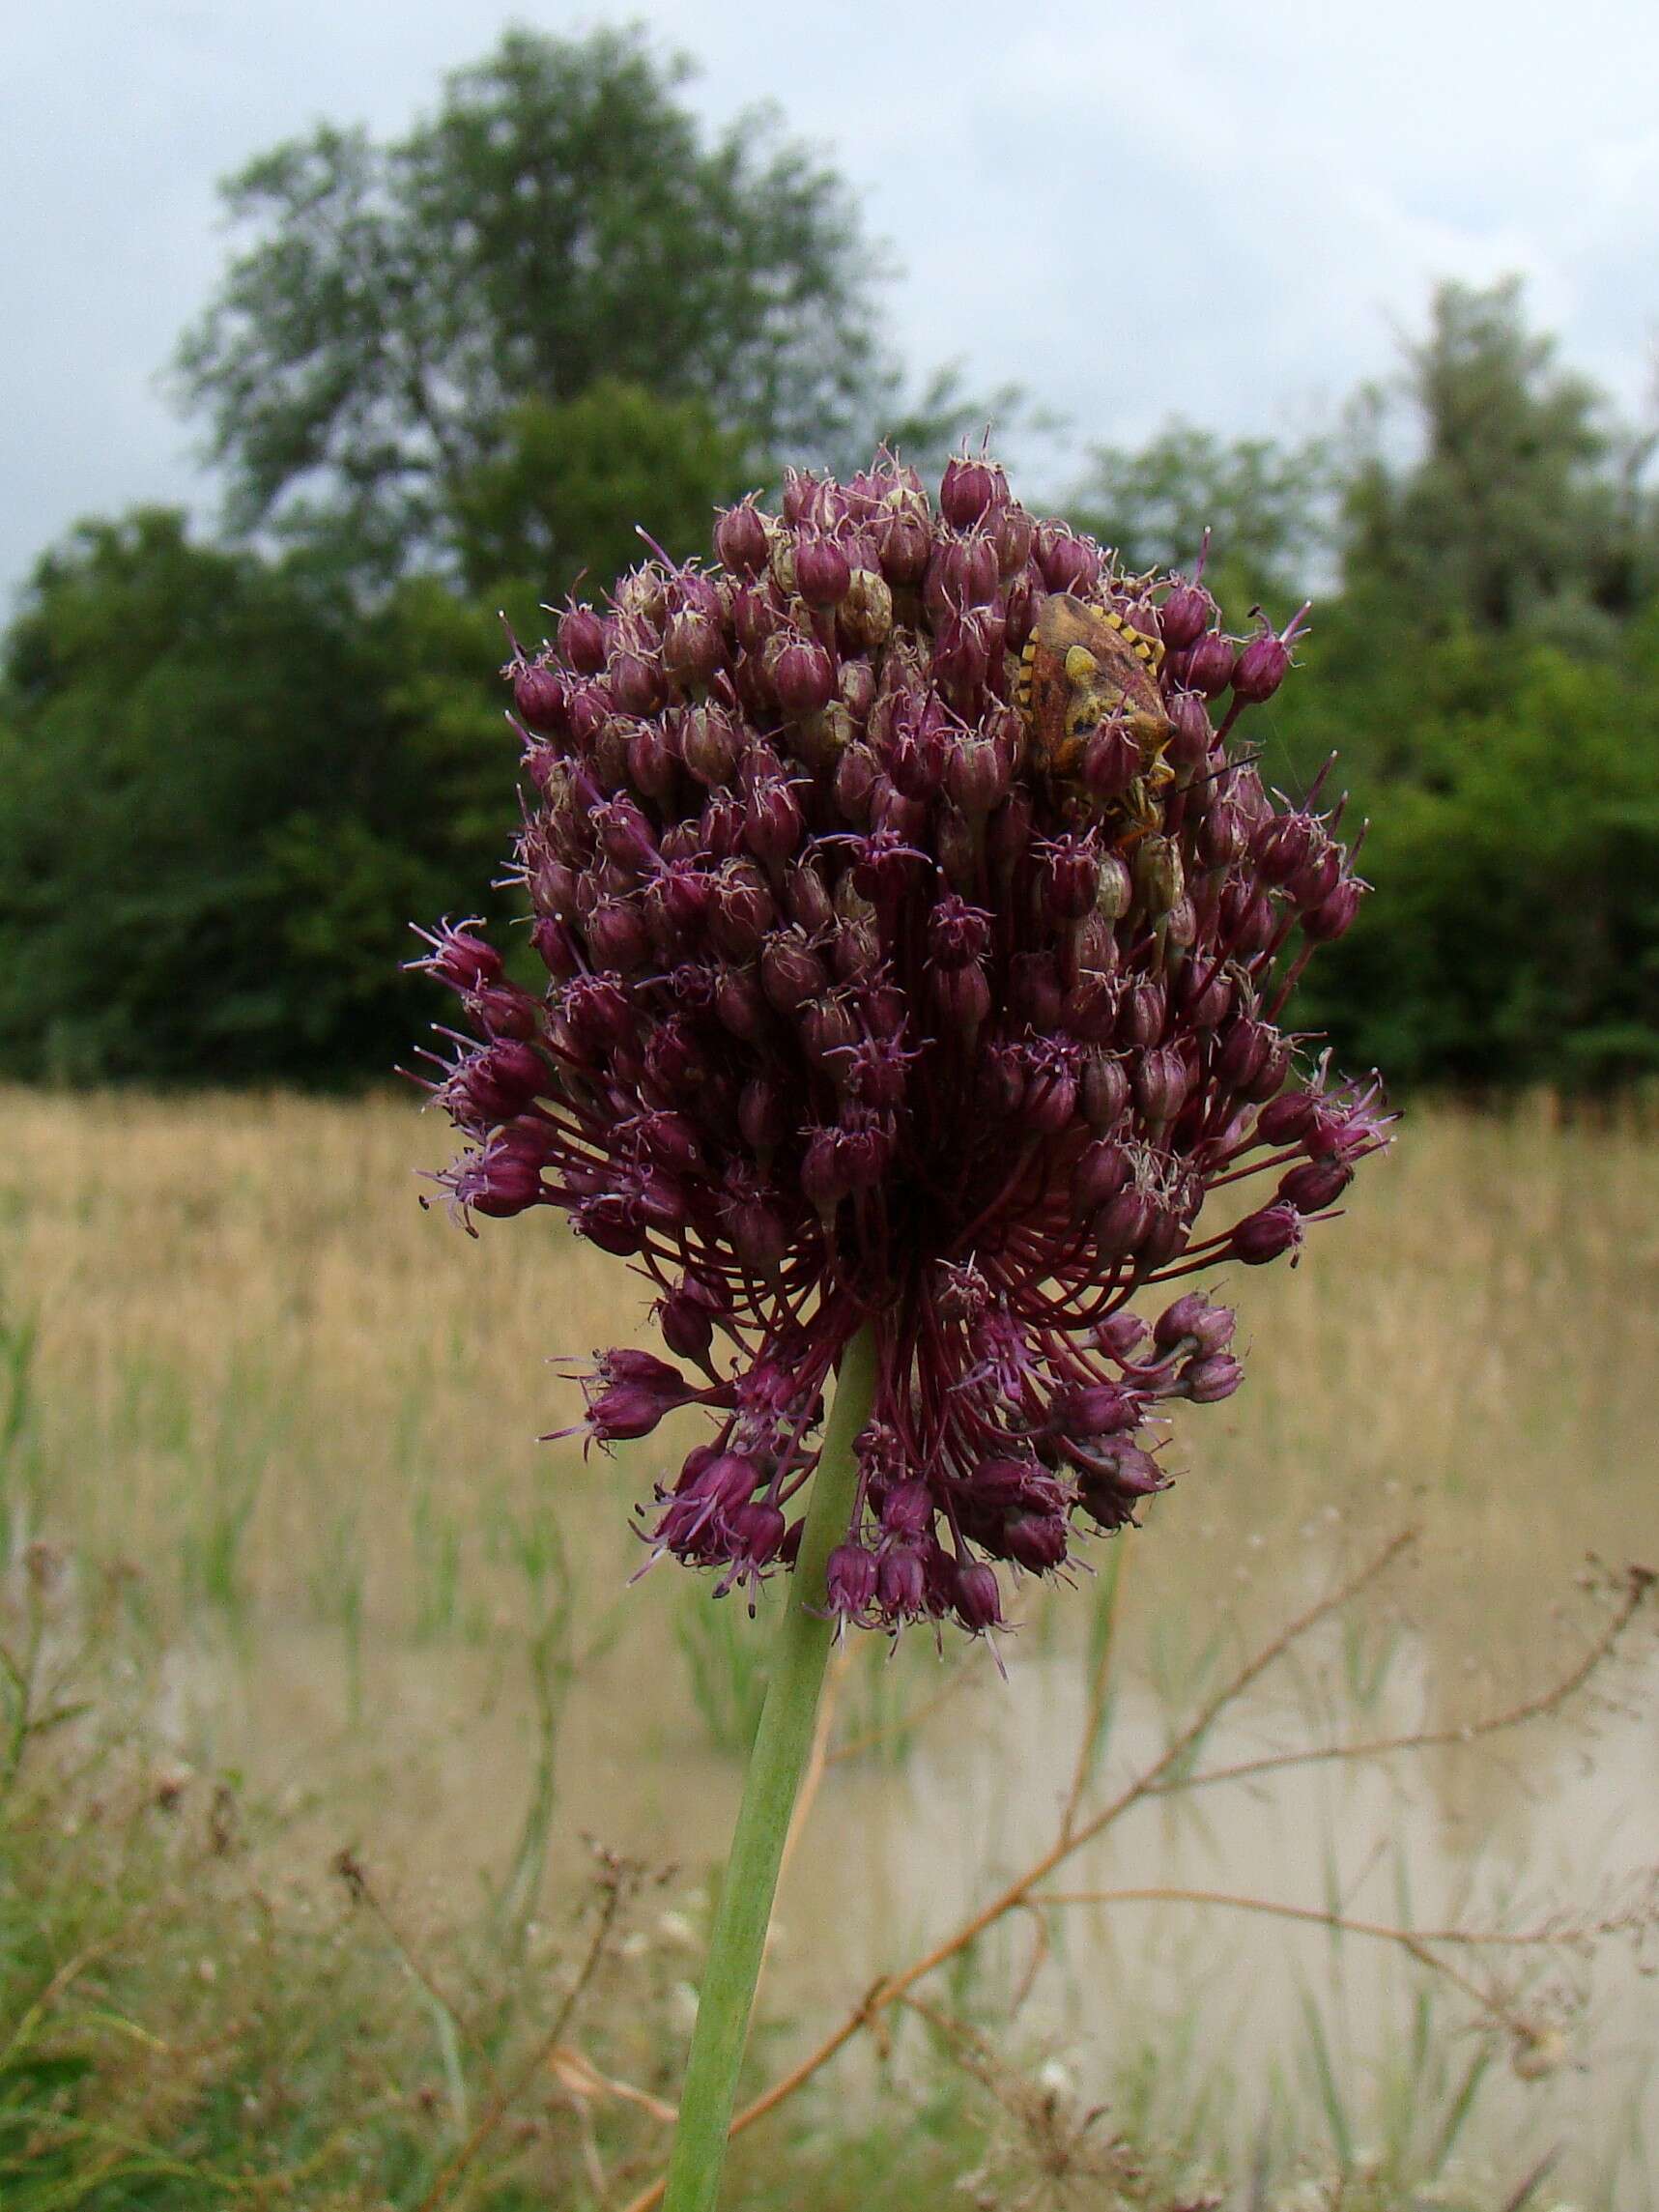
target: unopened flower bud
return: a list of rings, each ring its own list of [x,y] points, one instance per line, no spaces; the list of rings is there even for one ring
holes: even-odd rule
[[[1001,1623],[1000,1593],[994,1569],[982,1563],[958,1568],[955,1580],[954,1604],[958,1617],[970,1633],[982,1633]]]
[[[1136,1065],[1133,1080],[1134,1092],[1149,1124],[1162,1128],[1173,1120],[1185,1102],[1190,1087],[1190,1073],[1178,1050],[1171,1048],[1163,1048],[1146,1052]]]
[[[763,663],[781,706],[787,715],[804,716],[821,709],[834,694],[835,673],[831,658],[821,646],[804,637],[782,632],[768,643]]]
[[[1223,1401],[1235,1393],[1244,1379],[1244,1370],[1238,1360],[1228,1354],[1223,1353],[1194,1358],[1181,1370],[1180,1383],[1182,1393],[1193,1403],[1204,1404]]]
[[[945,467],[940,491],[940,508],[946,520],[954,529],[967,531],[982,522],[992,509],[1006,505],[1009,491],[1002,468],[983,458],[977,460],[965,455],[952,458]]]
[[[1207,759],[1214,739],[1214,733],[1203,699],[1196,691],[1186,690],[1177,694],[1170,707],[1171,733],[1168,747],[1168,758],[1175,766],[1191,771],[1201,766]]]
[[[1161,630],[1166,646],[1171,652],[1183,650],[1194,645],[1216,618],[1217,609],[1211,594],[1201,584],[1178,579],[1164,600],[1161,609]]]
[[[1302,1232],[1301,1218],[1295,1208],[1287,1204],[1276,1202],[1244,1218],[1234,1228],[1229,1246],[1234,1255],[1245,1265],[1263,1265],[1301,1246]]]
[[[520,665],[513,677],[514,705],[530,729],[546,733],[562,731],[567,699],[566,686],[556,669],[545,661]]]
[[[803,534],[796,539],[794,569],[796,590],[809,606],[833,607],[845,596],[850,583],[851,569],[845,552],[832,539],[817,535]]]
[[[1234,649],[1228,638],[1218,631],[1208,631],[1179,657],[1180,678],[1188,690],[1205,698],[1216,697],[1228,688],[1232,681],[1234,669]]]
[[[1282,634],[1275,635],[1264,618],[1263,633],[1245,643],[1237,655],[1231,678],[1235,698],[1247,704],[1265,702],[1278,690],[1291,667],[1291,646],[1304,626],[1309,608],[1305,604]]]
[[[605,667],[607,643],[605,622],[589,606],[573,606],[560,618],[558,627],[558,642],[560,654],[569,667],[585,675],[598,675]]]
[[[750,499],[720,513],[714,529],[714,548],[726,568],[734,575],[755,575],[765,565],[768,553],[767,528]]]
[[[1354,1168],[1340,1159],[1307,1163],[1289,1169],[1278,1185],[1277,1197],[1303,1215],[1316,1213],[1335,1203],[1353,1180]]]
[[[1363,894],[1363,887],[1358,878],[1349,877],[1342,880],[1322,904],[1301,915],[1301,926],[1305,936],[1314,943],[1331,942],[1345,934],[1357,917]]]
[[[861,1545],[848,1542],[837,1546],[830,1554],[825,1570],[827,1606],[832,1616],[858,1621],[866,1613],[875,1595],[877,1581],[877,1562],[875,1556]]]
[[[1093,544],[1073,534],[1064,524],[1051,521],[1041,524],[1036,532],[1035,555],[1048,592],[1082,596],[1092,589],[1099,577],[1100,552]]]
[[[1141,770],[1141,750],[1138,740],[1125,723],[1116,719],[1107,721],[1091,734],[1085,745],[1081,764],[1081,776],[1092,796],[1102,805],[1109,805],[1126,794]]]

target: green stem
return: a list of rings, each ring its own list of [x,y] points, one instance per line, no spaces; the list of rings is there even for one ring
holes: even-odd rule
[[[848,1531],[858,1476],[852,1447],[870,1418],[878,1371],[873,1333],[867,1325],[848,1342],[842,1363],[824,1444],[812,1480],[801,1549],[771,1652],[767,1688],[750,1760],[700,1996],[662,2212],[714,2212],[754,1998],[786,1837],[814,1736],[816,1710],[835,1626],[825,1613],[827,1559]]]

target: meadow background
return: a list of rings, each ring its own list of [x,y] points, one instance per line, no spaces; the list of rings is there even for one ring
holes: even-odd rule
[[[584,1460],[556,1358],[643,1336],[644,1302],[627,1271],[543,1221],[469,1238],[415,1201],[445,1138],[388,1077],[443,1011],[406,961],[409,921],[477,910],[506,922],[515,746],[501,718],[499,609],[533,639],[542,604],[634,560],[638,521],[675,555],[705,544],[708,509],[800,465],[854,464],[884,434],[926,468],[986,424],[1049,457],[1051,504],[1143,564],[1198,558],[1237,626],[1319,594],[1303,673],[1262,711],[1269,780],[1299,791],[1338,747],[1376,890],[1302,1006],[1347,1066],[1383,1065],[1407,1107],[1397,1150],[1299,1269],[1229,1285],[1256,1352],[1246,1390],[1177,1434],[1178,1486],[1072,1591],[1025,1603],[1004,1656],[863,1641],[838,1673],[820,1786],[787,1876],[754,2063],[757,2086],[1043,1848],[1083,1738],[1106,1780],[1153,1758],[1255,1640],[1408,1526],[1412,1553],[1252,1688],[1205,1740],[1212,1758],[1460,1727],[1537,1696],[1552,1709],[1512,1733],[1152,1799],[1079,1858],[1068,1884],[1229,1893],[1405,1931],[1461,1926],[1562,1939],[1460,1957],[1187,1897],[1014,1917],[747,2139],[732,2176],[735,2204],[1645,2207],[1659,2200],[1652,1635],[1642,1618],[1584,1690],[1554,1701],[1636,1565],[1658,1567],[1659,524],[1652,417],[1625,419],[1550,339],[1519,279],[1429,285],[1396,356],[1304,437],[1241,439],[1179,420],[1136,446],[1048,424],[1043,377],[995,392],[897,357],[854,179],[761,118],[709,131],[649,33],[509,34],[395,139],[333,124],[264,155],[228,186],[229,257],[170,371],[226,494],[214,525],[160,506],[88,517],[39,557],[0,646],[0,2198],[22,2205],[625,2206],[658,2169],[767,1628],[644,1557],[628,1520],[672,1444]]]

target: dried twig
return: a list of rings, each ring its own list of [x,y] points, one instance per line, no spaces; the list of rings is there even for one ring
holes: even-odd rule
[[[1056,1839],[1032,1865],[949,1935],[895,1974],[880,1978],[830,2034],[735,2116],[731,2133],[742,2133],[793,2095],[864,2028],[874,2028],[885,2010],[910,2000],[909,1991],[1012,1912],[1060,1900],[1038,1887],[1054,1870],[1147,1797],[1324,1761],[1366,1758],[1477,1740],[1558,1710],[1606,1662],[1651,1589],[1655,1577],[1644,1568],[1629,1568],[1618,1610],[1571,1669],[1546,1690],[1523,1702],[1462,1726],[1272,1755],[1193,1774],[1179,1771],[1226,1709],[1314,1627],[1347,1607],[1414,1543],[1415,1529],[1397,1535],[1337,1587],[1295,1618],[1242,1664],[1146,1768],[1086,1821],[1077,1821],[1077,1804],[1070,1794]],[[1429,1948],[1434,1942],[1502,1940],[1472,1932],[1418,1933],[1301,1908],[1194,1891],[1190,1900],[1263,1909],[1393,1940],[1464,1988],[1479,2006],[1525,2041],[1536,2037],[1532,2025],[1509,2012],[1500,1998]],[[653,2212],[665,2186],[660,2178],[630,2200],[623,2212]],[[1539,1934],[1511,1941],[1571,1940],[1570,1937]],[[1117,1902],[1140,1893],[1117,1892]]]
[[[450,2197],[455,2185],[476,2158],[516,2101],[563,2042],[565,2031],[600,1963],[632,1881],[633,1868],[611,1853],[601,1853],[601,1905],[590,1939],[578,1972],[553,2022],[533,2052],[509,2081],[498,2086],[466,2140],[443,2167],[417,2207],[417,2212],[433,2212]]]

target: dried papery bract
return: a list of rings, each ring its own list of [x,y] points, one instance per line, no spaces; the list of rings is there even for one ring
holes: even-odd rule
[[[701,1405],[712,1425],[643,1518],[647,1542],[734,1587],[791,1566],[818,1452],[825,1396],[844,1346],[868,1323],[877,1351],[874,1400],[827,1585],[841,1621],[892,1630],[918,1619],[987,1632],[1004,1617],[1007,1573],[1063,1573],[1080,1533],[1121,1528],[1166,1479],[1158,1455],[1172,1406],[1224,1400],[1243,1374],[1226,1313],[1186,1278],[1294,1253],[1386,1133],[1378,1095],[1300,1064],[1283,1001],[1307,954],[1348,928],[1362,891],[1330,813],[1272,797],[1257,774],[1240,718],[1283,682],[1300,624],[1235,641],[1199,581],[1123,577],[1098,544],[1023,511],[988,459],[954,461],[935,507],[915,474],[884,454],[847,484],[791,474],[777,516],[749,501],[717,518],[709,565],[646,560],[599,606],[569,607],[548,645],[507,665],[525,747],[527,816],[517,853],[546,984],[527,989],[471,924],[435,932],[428,967],[456,991],[472,1030],[437,1091],[472,1146],[444,1180],[461,1209],[498,1218],[548,1206],[651,1279],[667,1360],[613,1352],[586,1375],[586,1434],[601,1445],[644,1436],[670,1409]],[[1231,1224],[1206,1234],[1203,1209],[1222,1183]],[[1249,1174],[1268,1178],[1253,1209],[1232,1188]]]

